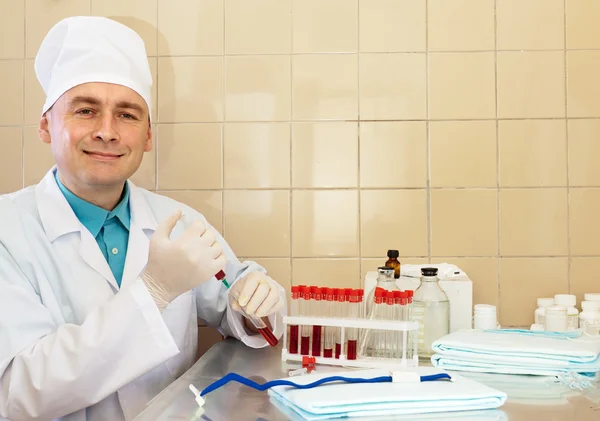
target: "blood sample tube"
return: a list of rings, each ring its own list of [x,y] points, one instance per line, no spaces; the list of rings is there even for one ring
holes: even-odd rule
[[[335,327],[325,327],[324,335],[324,343],[323,356],[327,358],[333,358],[333,349],[335,341]],[[323,296],[324,297],[323,304],[325,309],[324,312],[324,316],[331,318],[335,317],[334,295],[333,294],[334,288],[325,288]]]
[[[321,356],[322,334],[322,326],[318,325],[313,325],[312,334],[312,356],[318,357]],[[313,311],[312,317],[323,317],[322,310],[322,288],[318,287],[312,287],[311,289],[313,297],[312,305]]]
[[[347,358],[350,360],[355,360],[357,357],[358,335],[358,328],[349,328],[348,333]],[[356,319],[358,318],[359,310],[359,294],[358,290],[354,289],[350,291],[349,300],[349,318]]]
[[[346,301],[345,289],[342,288],[338,290],[337,300],[338,306],[338,317],[342,318],[346,318],[347,316],[345,301]],[[335,356],[338,360],[342,352],[342,348],[345,344],[341,344],[341,328],[338,328],[336,333]]]
[[[294,354],[298,354],[299,336],[299,325],[290,325],[289,342],[289,353]],[[300,288],[297,286],[292,286],[291,291],[292,292],[290,310],[292,316],[300,316],[299,309],[299,304]]]
[[[301,350],[301,355],[310,355],[310,325],[301,325],[301,342],[300,346]],[[311,291],[310,287],[306,286],[302,288],[301,310],[303,316],[310,316],[310,301]]]

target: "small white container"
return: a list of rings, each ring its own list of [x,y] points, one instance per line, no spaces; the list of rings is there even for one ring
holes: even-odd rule
[[[600,302],[600,293],[585,293],[584,296],[584,300],[587,301],[591,301]]]
[[[555,304],[561,306],[567,307],[568,319],[568,330],[570,331],[578,329],[579,325],[579,311],[575,308],[576,302],[576,296],[568,294],[556,294],[555,297]]]
[[[564,332],[568,330],[568,313],[567,308],[563,306],[555,305],[546,308],[545,321],[545,331]]]
[[[479,329],[483,330],[490,329],[497,329],[497,314],[496,307],[492,305],[484,304],[478,304],[474,306],[474,329]]]
[[[535,310],[535,314],[534,318],[535,320],[535,324],[543,326],[545,322],[544,317],[545,319],[545,310],[546,308],[555,304],[554,298],[538,298],[537,301],[538,308]]]
[[[597,335],[598,333],[597,326],[600,325],[600,301],[582,301],[581,305],[583,310],[579,316],[580,328],[585,332],[591,335]]]

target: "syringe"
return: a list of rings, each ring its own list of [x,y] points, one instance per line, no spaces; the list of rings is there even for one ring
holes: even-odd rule
[[[278,340],[268,326],[264,323],[262,319],[254,316],[248,315],[242,307],[241,311],[245,317],[249,319],[254,326],[263,337],[269,344],[271,346],[278,346]],[[221,281],[229,290],[230,286],[226,279],[225,274],[221,269],[215,276],[216,279]],[[237,296],[233,296],[236,300],[240,297]]]

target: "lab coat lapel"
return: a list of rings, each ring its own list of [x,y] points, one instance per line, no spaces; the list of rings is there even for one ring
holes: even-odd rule
[[[121,286],[124,287],[137,279],[146,266],[148,257],[150,238],[156,228],[157,224],[152,212],[141,191],[130,181],[128,181],[130,196],[129,202],[131,219],[127,253]]]
[[[110,268],[95,239],[87,229],[81,229],[81,241],[79,253],[82,258],[88,265],[99,273],[102,277],[108,281],[115,290],[119,289],[117,282]]]

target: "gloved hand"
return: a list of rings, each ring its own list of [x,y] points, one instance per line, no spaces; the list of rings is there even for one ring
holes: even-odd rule
[[[172,301],[180,295],[211,279],[218,271],[224,269],[226,262],[221,245],[217,242],[214,231],[206,228],[205,224],[201,221],[194,221],[177,240],[171,240],[170,235],[175,225],[182,215],[181,209],[159,224],[150,241],[148,263],[141,276],[156,304],[161,311]]]
[[[284,306],[284,301],[280,295],[279,284],[268,276],[261,272],[251,272],[236,282],[229,291],[229,298],[231,306],[234,310],[240,312],[243,307],[245,313],[251,316],[262,317],[268,316],[281,310]]]

